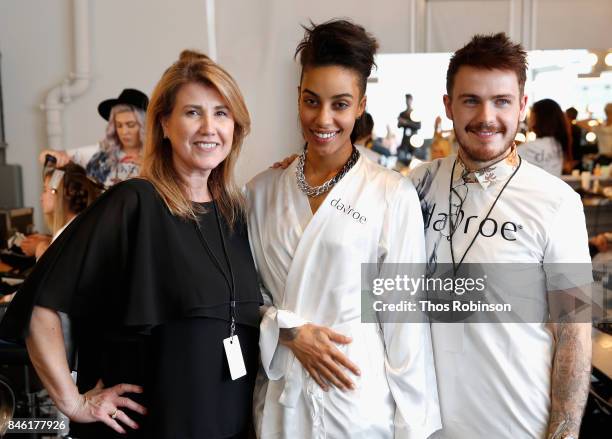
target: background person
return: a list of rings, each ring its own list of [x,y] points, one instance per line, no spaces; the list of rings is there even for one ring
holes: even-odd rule
[[[47,154],[54,156],[57,160],[57,166],[62,167],[71,160],[85,168],[89,177],[108,187],[139,174],[141,164],[145,133],[145,113],[148,103],[148,97],[140,91],[135,89],[124,89],[116,99],[107,99],[99,104],[98,111],[101,117],[108,121],[105,137],[98,145],[72,149],[67,151],[43,150],[38,158],[43,164]]]
[[[592,127],[592,131],[597,135],[599,151],[599,153],[609,158],[612,158],[612,102],[606,104],[604,108],[604,112],[606,116],[606,119],[603,124]]]
[[[589,125],[590,120],[575,121],[576,124],[587,131],[591,131],[595,133],[597,137],[597,141],[598,151],[600,156],[597,161],[602,165],[608,165],[612,160],[612,102],[605,104],[604,111],[606,119],[603,123],[593,126]]]
[[[397,127],[403,129],[402,141],[397,149],[398,160],[407,166],[410,162],[415,148],[411,145],[410,140],[421,128],[421,122],[418,120],[414,120],[414,112],[412,107],[413,97],[411,94],[406,94],[405,97],[406,109],[401,112],[398,116]]]
[[[379,163],[380,155],[379,153],[373,150],[374,142],[373,134],[374,122],[371,114],[364,112],[363,116],[355,123],[360,125],[355,128],[358,133],[355,142],[355,146],[359,151],[363,155],[376,163]]]
[[[0,326],[0,337],[14,340],[25,336],[30,357],[42,381],[58,408],[72,420],[71,435],[83,438],[132,437],[150,438],[191,437],[213,438],[244,437],[250,429],[253,385],[257,368],[260,292],[247,238],[241,193],[233,184],[233,170],[251,121],[242,96],[231,75],[204,55],[186,50],[161,78],[154,91],[148,115],[148,130],[142,177],[128,180],[111,188],[72,223],[48,249],[16,295]],[[78,379],[75,387],[70,375],[56,311],[64,311],[71,317],[78,350]],[[228,370],[223,341],[233,332],[239,339],[247,375],[233,381]]]
[[[43,193],[41,195],[41,208],[48,227],[52,234],[52,242],[56,239],[71,222],[101,194],[103,188],[92,181],[87,177],[86,172],[80,165],[69,163],[62,167],[54,169],[47,173],[44,179]],[[49,246],[44,243],[38,246],[36,250],[36,257],[38,260]]]
[[[544,99],[533,103],[528,120],[528,129],[536,134],[536,139],[524,144],[518,148],[519,155],[531,163],[545,170],[551,174],[560,177],[564,169],[568,172],[573,168],[572,141],[569,123],[560,106],[553,99]]]
[[[452,136],[445,137],[446,133],[442,131],[441,124],[442,120],[440,116],[437,116],[434,123],[434,134],[432,142],[430,148],[430,159],[433,160],[446,157],[451,154],[452,150]]]
[[[565,110],[566,117],[570,127],[570,132],[572,140],[571,144],[572,146],[572,155],[574,162],[574,169],[582,170],[582,161],[585,154],[590,152],[585,140],[585,130],[576,123],[578,112],[575,107],[571,107]],[[598,152],[595,148],[594,153]]]

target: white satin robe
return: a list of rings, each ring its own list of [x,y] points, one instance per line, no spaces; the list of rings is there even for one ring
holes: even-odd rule
[[[361,289],[360,264],[367,262],[425,262],[422,215],[415,189],[409,180],[362,157],[329,193],[313,216],[307,197],[297,188],[295,172],[297,160],[285,170],[270,169],[255,177],[247,186],[249,236],[255,261],[264,289],[265,301],[270,305],[261,322],[260,348],[263,368],[258,377],[254,398],[255,426],[258,438],[426,438],[441,426],[429,323],[391,324],[361,323]],[[290,350],[278,343],[279,329],[296,327],[309,322],[329,327],[354,339],[350,344],[337,346],[361,369],[361,376],[350,375],[357,390],[344,392],[333,388],[325,393],[306,372]]]

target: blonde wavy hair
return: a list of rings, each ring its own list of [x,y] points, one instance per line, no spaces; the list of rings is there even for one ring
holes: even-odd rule
[[[132,112],[134,115],[139,125],[139,139],[141,146],[144,145],[145,133],[145,114],[143,110],[132,105],[126,104],[117,104],[111,109],[104,139],[100,142],[101,150],[107,153],[116,163],[119,152],[122,148],[116,129],[115,118],[117,114],[125,112]]]
[[[221,214],[231,228],[239,218],[244,218],[244,200],[241,192],[234,182],[234,170],[244,139],[250,130],[250,117],[243,97],[234,79],[221,67],[204,54],[190,50],[184,50],[180,55],[179,59],[166,70],[153,92],[147,111],[144,156],[140,176],[153,184],[172,214],[187,219],[196,220],[199,207],[189,199],[186,184],[173,166],[172,149],[169,139],[164,139],[162,121],[172,113],[178,92],[183,85],[194,83],[214,87],[224,99],[234,119],[233,141],[230,152],[224,161],[211,171],[208,181],[208,188]]]

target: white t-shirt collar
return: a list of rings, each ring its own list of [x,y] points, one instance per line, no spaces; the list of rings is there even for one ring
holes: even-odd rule
[[[504,158],[491,166],[474,171],[470,171],[464,164],[459,155],[457,156],[453,176],[453,186],[462,184],[461,179],[466,183],[479,183],[482,188],[486,190],[491,184],[506,181],[519,165],[519,158],[517,152],[516,145],[512,144],[510,153]]]

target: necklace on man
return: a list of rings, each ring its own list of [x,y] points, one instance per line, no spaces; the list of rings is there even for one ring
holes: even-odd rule
[[[313,198],[329,191],[337,182],[341,180],[346,173],[353,167],[361,155],[354,145],[352,147],[352,152],[350,157],[339,172],[334,176],[319,186],[310,186],[306,180],[304,170],[307,150],[305,149],[298,159],[298,163],[296,169],[296,177],[298,186],[302,192],[310,198]]]
[[[481,232],[481,228],[479,227],[462,256],[458,263],[456,264],[453,245],[453,235],[457,229],[458,223],[454,227],[452,224],[451,213],[452,207],[451,196],[453,189],[452,185],[455,168],[457,160],[455,160],[450,174],[449,191],[449,207],[448,218],[449,236],[451,256],[453,267],[453,275],[456,275],[465,258]],[[481,222],[482,225],[488,220],[491,213],[497,202],[508,185],[520,168],[522,163],[522,159],[519,155],[519,164],[504,184],[494,200],[485,217]],[[459,210],[463,207],[460,205]]]

